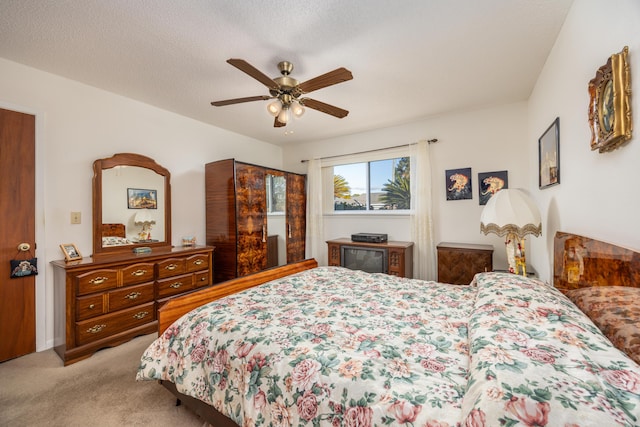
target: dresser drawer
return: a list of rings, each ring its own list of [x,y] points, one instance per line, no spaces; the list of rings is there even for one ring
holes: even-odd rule
[[[195,272],[207,269],[209,268],[209,256],[206,254],[197,254],[199,255],[194,255],[186,258],[186,272]]]
[[[124,286],[134,284],[149,282],[153,281],[154,277],[154,263],[139,263],[133,265],[122,268],[122,283]]]
[[[194,274],[194,288],[198,288],[210,285],[209,276],[209,270],[204,271],[200,272]]]
[[[171,258],[157,263],[157,278],[159,279],[178,275],[183,274],[187,271],[186,268],[186,258]]]
[[[112,269],[104,269],[100,270],[95,270],[76,276],[77,286],[77,294],[80,295],[116,288],[117,284],[118,270]]]
[[[153,281],[142,285],[132,286],[109,292],[108,296],[109,302],[108,308],[109,312],[113,312],[122,309],[149,302],[154,300],[154,292]]]
[[[173,277],[166,279],[157,281],[157,298],[162,298],[173,295],[189,291],[193,289],[193,274],[187,274],[179,276]]]
[[[144,324],[154,321],[156,314],[153,302],[110,314],[100,316],[87,320],[76,323],[76,345],[83,345]]]
[[[105,299],[105,294],[101,293],[99,294],[91,295],[77,298],[76,303],[76,319],[78,321],[87,319],[106,313],[106,308],[104,303]]]

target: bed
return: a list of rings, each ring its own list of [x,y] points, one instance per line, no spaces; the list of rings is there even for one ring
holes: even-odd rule
[[[342,425],[347,426],[397,425],[422,426],[631,426],[640,424],[640,367],[613,344],[559,289],[535,279],[495,272],[477,274],[471,285],[452,285],[349,270],[339,267],[317,267],[313,261],[295,264],[227,282],[190,297],[170,301],[159,311],[160,335],[142,355],[137,380],[158,380],[214,426]]]
[[[101,228],[102,242],[103,247],[111,246],[115,246],[130,245],[131,243],[126,237],[126,230],[124,224],[110,223],[103,223]]]
[[[590,318],[615,346],[623,351],[635,361],[640,364],[640,253],[629,249],[590,238],[568,233],[558,232],[555,237],[554,278],[554,285],[558,288]]]

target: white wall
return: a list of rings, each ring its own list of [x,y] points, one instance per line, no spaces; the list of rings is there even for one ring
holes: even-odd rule
[[[541,211],[543,220],[543,237],[533,240],[531,253],[535,268],[545,277],[552,277],[553,239],[556,231],[572,232],[634,249],[640,251],[640,238],[638,182],[640,182],[640,144],[638,140],[640,103],[640,2],[633,0],[602,1],[598,0],[581,0],[574,3],[532,94],[529,105],[527,152],[530,170],[537,171],[537,148],[535,141],[556,117],[560,117],[560,184],[544,190],[538,190],[537,176],[533,172],[528,183]],[[610,55],[620,52],[624,46],[628,46],[632,91],[632,113],[635,124],[634,135],[627,145],[612,152],[602,154],[590,150],[591,135],[588,123],[588,82],[595,77],[596,70],[605,64]]]
[[[183,234],[195,235],[199,243],[205,243],[204,164],[210,161],[231,158],[281,169],[282,148],[242,136],[120,96],[12,62],[0,59],[0,107],[36,115],[37,182],[36,187],[37,230],[36,239],[40,270],[36,284],[37,304],[37,350],[53,346],[53,276],[49,262],[63,257],[59,244],[74,242],[84,256],[92,254],[92,165],[94,160],[110,156],[119,152],[133,152],[153,158],[171,172],[172,198],[172,242],[179,243]],[[70,225],[70,211],[82,212],[82,224]]]
[[[529,182],[528,141],[526,136],[527,124],[527,108],[525,102],[516,104],[490,107],[481,110],[455,113],[434,117],[410,124],[305,144],[286,146],[284,152],[284,169],[305,173],[306,164],[300,160],[353,153],[415,142],[419,140],[437,138],[438,142],[431,145],[434,236],[434,242],[456,242],[490,244],[494,246],[494,268],[506,268],[507,264],[503,238],[481,234],[479,218],[483,207],[479,205],[477,173],[507,170],[509,188],[526,188]],[[340,237],[347,237],[356,232],[380,232],[388,234],[390,240],[410,241],[409,217],[398,215],[325,215],[325,240]],[[445,170],[472,167],[473,200],[446,201]]]

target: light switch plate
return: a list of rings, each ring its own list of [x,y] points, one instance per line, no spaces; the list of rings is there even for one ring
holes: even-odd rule
[[[71,224],[81,224],[81,212],[71,212]]]

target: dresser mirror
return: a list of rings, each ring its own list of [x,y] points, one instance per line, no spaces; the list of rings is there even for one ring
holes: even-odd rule
[[[171,215],[170,172],[149,157],[131,153],[119,153],[111,157],[97,160],[93,164],[94,171],[93,184],[93,226],[94,256],[123,252],[130,252],[136,247],[142,246],[154,248],[171,246]]]
[[[286,256],[286,245],[287,241],[286,230],[286,180],[285,173],[281,171],[267,170],[265,181],[267,205],[267,231],[270,240],[275,239],[278,243],[273,247],[268,247],[268,267],[279,265],[283,265],[287,263]]]

